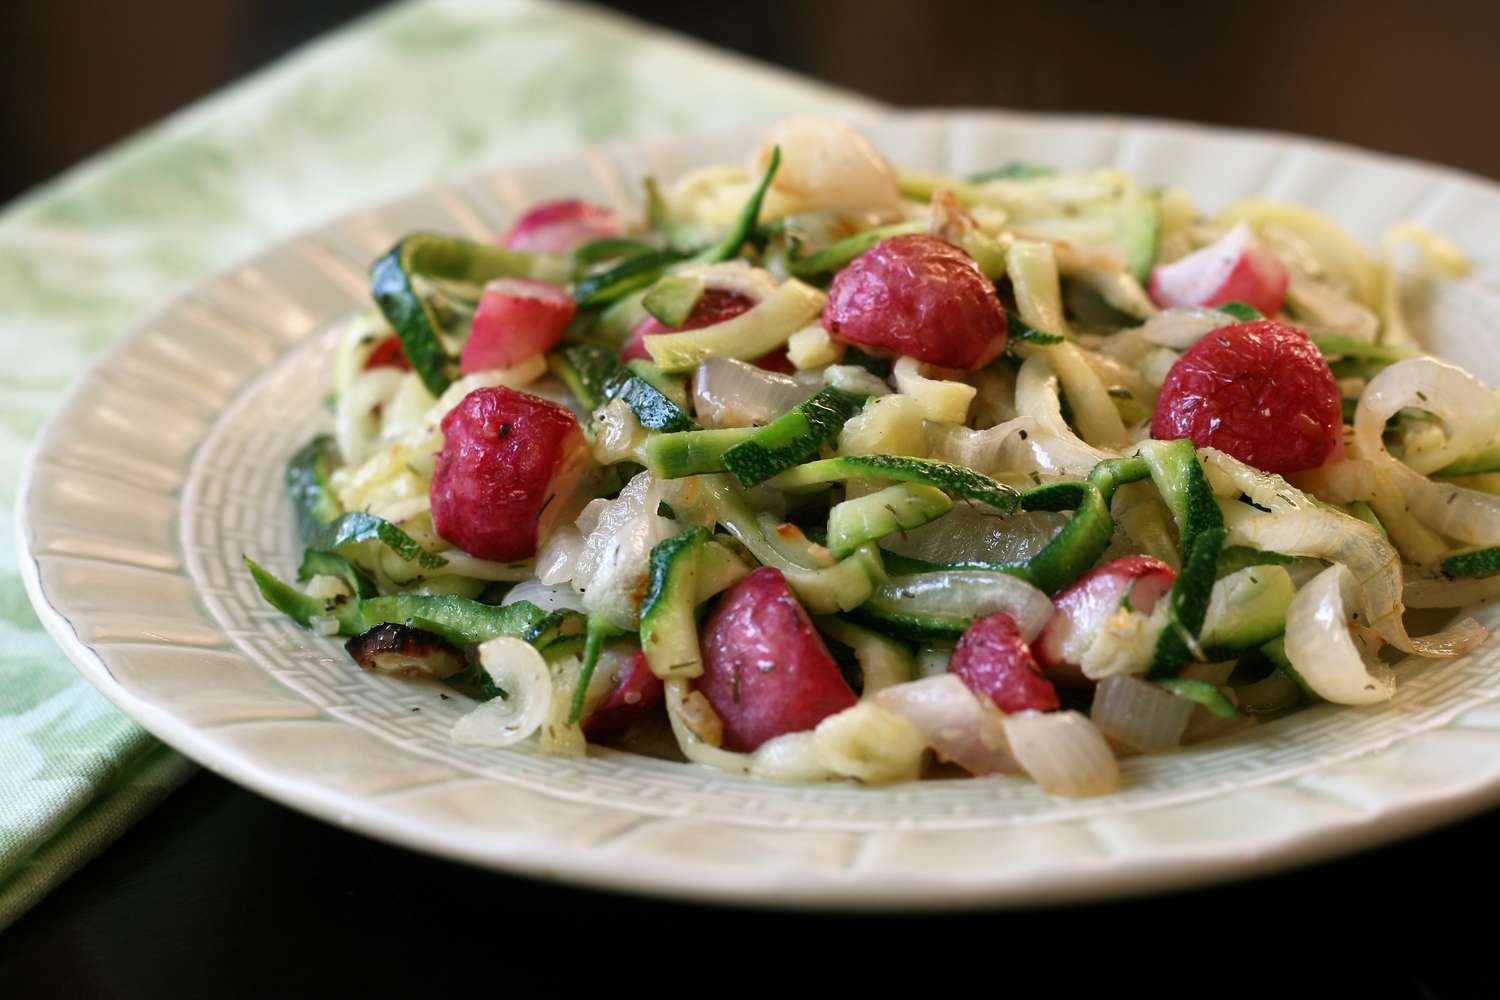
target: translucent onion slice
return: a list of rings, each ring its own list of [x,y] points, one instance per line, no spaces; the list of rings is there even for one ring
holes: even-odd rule
[[[649,513],[655,513],[658,500],[657,483],[649,473],[641,472],[632,478],[614,500],[596,499],[585,506],[575,523],[583,538],[582,546],[576,558],[573,585],[580,590],[587,590],[616,534],[628,523]]]
[[[602,550],[597,568],[583,591],[582,605],[589,615],[598,616],[618,628],[633,630],[638,626],[641,601],[644,595],[651,551],[657,543],[674,531],[675,523],[654,514],[643,514],[621,526],[610,538]]]
[[[1150,343],[1178,350],[1187,350],[1207,333],[1238,322],[1233,316],[1215,309],[1193,306],[1165,309],[1138,327],[1139,336]]]
[[[536,578],[519,583],[509,591],[501,602],[503,606],[525,601],[529,602],[546,612],[565,610],[584,611],[583,598],[567,584],[557,585],[549,585]]]
[[[1414,516],[1433,530],[1473,545],[1500,545],[1500,497],[1446,483],[1430,481],[1422,475],[1489,444],[1500,429],[1500,400],[1477,379],[1457,367],[1425,356],[1396,362],[1372,378],[1361,397],[1355,414],[1354,443],[1359,457],[1370,460],[1393,480]],[[1450,431],[1446,446],[1423,452],[1415,469],[1397,461],[1386,451],[1382,437],[1387,420],[1403,408],[1423,409],[1442,418]]]
[[[685,268],[679,273],[684,276],[701,280],[705,288],[735,293],[758,303],[774,294],[778,286],[777,279],[764,269],[755,267],[745,260],[736,260]]]
[[[851,365],[830,364],[821,372],[824,383],[853,393],[874,397],[889,395],[892,391],[890,386],[882,379],[862,367]]]
[[[746,362],[727,358],[710,358],[699,365],[693,379],[693,401],[697,418],[710,428],[765,425],[807,398],[812,391],[790,376],[764,370]]]
[[[1297,593],[1287,611],[1285,642],[1286,654],[1296,671],[1318,696],[1335,703],[1353,705],[1373,704],[1389,700],[1396,691],[1395,676],[1388,666],[1365,659],[1350,633],[1347,606],[1357,595],[1356,582],[1347,567],[1335,564],[1322,572]]]
[[[538,651],[528,643],[514,638],[502,637],[487,641],[478,647],[479,663],[493,683],[505,694],[485,702],[458,720],[451,732],[452,739],[461,744],[491,748],[504,748],[528,739],[547,720],[552,700],[552,682],[546,662]]]
[[[1010,749],[1005,733],[1005,716],[987,699],[978,699],[956,675],[944,673],[917,681],[885,688],[875,696],[875,703],[906,718],[918,731],[925,743],[945,758],[958,764],[973,774],[1020,773],[1021,769]]]
[[[1074,343],[1061,343],[1042,348],[1060,381],[1062,391],[1067,393],[1081,437],[1092,446],[1117,450],[1127,447],[1131,442],[1120,415],[1103,381],[1085,356],[1084,351]]]
[[[379,367],[365,372],[354,378],[339,396],[335,414],[335,438],[346,465],[357,466],[374,454],[380,437],[381,428],[380,411],[400,389],[404,375],[402,371],[389,367]]]
[[[1024,713],[1007,716],[1004,722],[1005,731],[1013,753],[1022,767],[1048,794],[1073,797],[1109,794],[1119,787],[1119,770],[1117,761],[1100,731],[1089,719],[1074,711],[1044,713]]]
[[[1466,619],[1445,631],[1418,638],[1407,634],[1402,618],[1403,610],[1400,556],[1375,529],[1342,513],[1313,508],[1261,514],[1245,504],[1220,502],[1229,534],[1226,543],[1294,555],[1317,557],[1347,566],[1358,582],[1360,610],[1367,624],[1398,649],[1424,656],[1447,657],[1462,654],[1484,639],[1486,632],[1472,619]]]
[[[1031,418],[1043,434],[1069,445],[1071,474],[1086,475],[1098,461],[1111,457],[1110,453],[1094,447],[1077,436],[1062,417],[1059,381],[1046,354],[1038,351],[1024,362],[1017,376],[1016,395],[1016,409],[1019,416]]]
[[[949,424],[928,424],[926,438],[931,457],[972,468],[993,476],[1038,474],[1048,478],[1084,478],[1106,454],[1084,442],[1068,430],[1065,436],[1058,437],[1033,416],[1019,416],[980,430]],[[1055,406],[1056,383],[1052,389]]]
[[[1280,476],[1258,470],[1214,449],[1203,449],[1203,458],[1269,514],[1237,502],[1219,501],[1229,533],[1226,543],[1293,555],[1319,558],[1347,566],[1358,584],[1360,608],[1365,624],[1402,651],[1430,657],[1448,657],[1462,654],[1484,639],[1486,630],[1468,618],[1441,632],[1419,638],[1408,636],[1403,620],[1401,556],[1375,528],[1346,514],[1320,506]]]
[[[624,399],[618,397],[593,412],[591,419],[595,435],[590,450],[595,461],[601,465],[610,465],[630,459],[644,464],[642,447],[647,437],[647,433]]]
[[[1500,400],[1476,377],[1458,367],[1428,356],[1397,361],[1371,379],[1359,401],[1355,422],[1355,439],[1362,456],[1376,461],[1385,452],[1381,438],[1387,420],[1403,408],[1425,410],[1442,418],[1448,426],[1448,441],[1444,448],[1424,453],[1414,471],[1426,474],[1452,462],[1467,453],[1479,450],[1491,443],[1500,429]]]
[[[863,701],[820,721],[813,732],[813,751],[818,761],[835,774],[873,785],[915,780],[919,778],[926,744],[920,732],[907,718],[872,701]]]
[[[815,116],[798,116],[786,119],[774,126],[758,154],[757,168],[764,171],[773,145],[781,149],[781,165],[772,182],[763,221],[787,214],[815,210],[868,210],[895,209],[901,205],[901,192],[897,172],[866,139],[840,120]]]
[[[1025,561],[1045,547],[1069,522],[1067,513],[1039,511],[1018,513],[1003,518],[979,506],[971,507],[959,504],[938,521],[882,539],[882,547],[900,554],[936,563],[985,562],[1003,563]]]
[[[914,358],[903,356],[894,365],[893,378],[897,391],[915,400],[921,406],[923,418],[937,423],[962,424],[966,421],[968,409],[977,392],[974,386],[955,380],[928,377],[929,368]]]
[[[1178,697],[1158,686],[1132,676],[1114,675],[1101,682],[1096,690],[1090,718],[1104,736],[1117,743],[1145,752],[1156,752],[1172,749],[1179,746],[1195,707],[1194,703]]]
[[[568,583],[573,578],[583,546],[583,538],[577,529],[569,524],[559,528],[539,549],[536,560],[536,574],[541,583],[549,585]]]
[[[1014,619],[1023,639],[1029,643],[1052,616],[1055,608],[1047,595],[1030,583],[1005,573],[983,570],[964,570],[960,569],[913,574],[892,578],[876,587],[869,600],[872,606],[903,614],[943,616],[958,618],[975,619],[1003,611]]]
[[[666,682],[665,701],[672,730],[684,755],[692,762],[730,772],[769,780],[802,783],[851,778],[871,785],[917,779],[925,746],[917,730],[904,718],[871,702],[863,702],[823,720],[813,731],[788,733],[768,741],[749,754],[723,750],[714,743],[714,724],[719,721],[701,694],[693,691],[686,680],[673,679]]]

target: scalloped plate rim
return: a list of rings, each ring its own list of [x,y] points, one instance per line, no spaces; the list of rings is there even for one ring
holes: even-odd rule
[[[965,885],[950,878],[918,878],[881,884],[857,880],[809,882],[794,871],[775,879],[703,881],[701,872],[631,869],[610,858],[560,857],[540,838],[508,840],[485,851],[457,841],[457,834],[406,821],[399,810],[368,798],[332,792],[266,768],[122,685],[45,592],[29,534],[31,502],[47,453],[46,447],[96,375],[133,347],[150,327],[183,299],[283,249],[289,243],[355,215],[496,172],[538,168],[579,159],[580,154],[472,172],[303,228],[194,284],[151,313],[100,354],[69,388],[35,439],[21,472],[14,523],[21,579],[42,623],[82,674],[118,708],[162,740],[209,769],[285,805],[394,844],[490,868],[590,887],[698,901],[729,901],[759,905],[835,908],[1031,905],[1142,894],[1246,877],[1317,861],[1410,836],[1500,803],[1500,773],[1459,792],[1414,792],[1371,815],[1351,810],[1347,819],[1281,839],[1271,837],[1252,856],[1205,856],[1191,852],[1132,866],[1112,857],[1104,864],[1063,873],[1043,867],[1034,876],[998,884]],[[1161,127],[1191,138],[1196,134],[1266,140],[1325,153],[1391,164],[1494,191],[1493,181],[1453,168],[1365,150],[1346,144],[1270,131],[1203,126],[1166,119],[1080,114],[1042,115],[965,109],[952,112],[924,110],[901,114],[849,116],[855,121],[937,123],[967,120],[992,123],[1064,124],[1088,128]],[[657,139],[603,143],[601,149],[691,145],[695,140]],[[1407,741],[1422,740],[1428,732],[1418,732]]]

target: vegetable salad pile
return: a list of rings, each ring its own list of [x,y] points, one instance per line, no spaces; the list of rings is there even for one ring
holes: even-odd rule
[[[629,747],[672,745],[694,763],[773,780],[892,782],[945,773],[1030,775],[1049,794],[1091,795],[1116,789],[1120,754],[1169,750],[1313,700],[1363,705],[1391,698],[1399,656],[1454,657],[1485,638],[1468,617],[1433,635],[1408,634],[1405,608],[1465,606],[1500,593],[1500,397],[1468,373],[1420,352],[1403,319],[1396,260],[1404,252],[1429,274],[1460,273],[1459,251],[1410,224],[1391,230],[1377,259],[1331,221],[1294,206],[1251,200],[1204,218],[1184,191],[1150,191],[1116,170],[1060,171],[1017,163],[968,179],[902,172],[840,123],[796,118],[777,126],[749,165],[696,170],[664,189],[647,180],[640,210],[627,213],[570,199],[535,206],[495,245],[432,233],[411,233],[371,266],[374,307],[344,323],[334,362],[333,427],[292,456],[286,476],[306,551],[294,586],[247,560],[265,599],[303,626],[346,642],[363,669],[446,681],[477,701],[452,732],[460,743],[581,755],[589,742]]]

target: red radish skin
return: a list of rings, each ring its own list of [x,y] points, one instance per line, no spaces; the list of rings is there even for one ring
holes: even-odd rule
[[[1099,566],[1056,595],[1053,600],[1056,611],[1032,644],[1032,650],[1048,677],[1067,687],[1086,686],[1092,683],[1080,671],[1079,662],[1089,643],[1108,619],[1118,611],[1127,596],[1132,610],[1149,615],[1175,582],[1175,571],[1165,562],[1150,556],[1139,555],[1117,559]]]
[[[1005,349],[1008,323],[994,287],[968,255],[953,245],[932,236],[913,234],[884,239],[834,276],[821,324],[834,337],[878,353],[909,356],[923,362],[960,371],[972,371],[989,363]]]
[[[647,715],[664,700],[664,684],[650,669],[644,653],[638,652],[617,670],[610,692],[582,722],[583,733],[591,741],[605,741],[617,738],[636,722]]]
[[[1271,319],[1224,327],[1201,338],[1170,369],[1158,397],[1152,421],[1152,437],[1164,440],[1190,438],[1198,447],[1214,447],[1260,469],[1283,475],[1314,468],[1342,454],[1342,407],[1336,380],[1318,349],[1303,332]]]
[[[411,371],[411,365],[405,354],[398,337],[392,334],[379,341],[369,356],[364,366],[366,370],[382,367],[391,367],[406,371]]]
[[[791,592],[781,572],[771,567],[759,567],[726,592],[699,632],[705,673],[694,682],[723,722],[723,748],[748,753],[775,736],[812,729],[824,718],[855,705],[857,700],[797,599]]]
[[[1149,292],[1154,302],[1161,307],[1190,306],[1212,307],[1238,301],[1252,306],[1267,316],[1274,316],[1281,310],[1289,284],[1289,271],[1272,253],[1259,245],[1248,226],[1241,223],[1218,241],[1178,260],[1155,268],[1150,279]]]
[[[617,214],[605,207],[575,199],[567,199],[543,203],[532,208],[520,218],[502,238],[501,245],[509,249],[533,252],[567,254],[582,243],[597,239],[614,238],[623,235],[624,228]]]
[[[753,300],[739,293],[717,289],[707,289],[699,299],[686,321],[679,327],[667,327],[654,317],[649,315],[637,322],[620,357],[625,361],[638,359],[650,361],[651,357],[644,344],[644,336],[650,335],[694,330],[724,322],[749,310],[756,304]],[[780,348],[750,362],[766,370],[789,374],[796,370],[787,357],[785,348]]]
[[[460,367],[463,374],[510,367],[529,357],[549,350],[559,342],[576,312],[576,304],[572,296],[556,285],[537,280],[508,278],[492,281],[485,286],[460,358]]]
[[[442,421],[444,444],[438,455],[430,488],[431,512],[436,533],[472,556],[498,561],[527,559],[536,553],[545,512],[553,505],[563,506],[560,493],[572,486],[560,481],[578,450],[587,448],[575,417],[561,405],[505,387],[489,387],[472,390]]]
[[[1043,675],[1031,651],[1023,640],[1013,619],[1005,613],[996,613],[973,622],[964,633],[950,658],[948,670],[957,676],[977,695],[989,698],[1001,712],[1050,711],[1059,708],[1060,704],[1054,687]]]

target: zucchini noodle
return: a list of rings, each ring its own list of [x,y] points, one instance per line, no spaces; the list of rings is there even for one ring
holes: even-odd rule
[[[1070,170],[1013,162],[967,178],[900,170],[845,124],[805,116],[778,124],[745,160],[643,184],[644,211],[628,215],[573,200],[538,206],[496,241],[409,233],[371,267],[375,303],[331,330],[332,413],[287,463],[286,485],[304,552],[286,575],[246,562],[265,600],[315,635],[339,639],[363,668],[439,679],[477,702],[453,725],[452,738],[469,746],[583,756],[597,743],[670,755],[730,775],[773,782],[887,784],[922,779],[935,764],[999,782],[1029,778],[1047,795],[1096,796],[1121,786],[1120,755],[1175,750],[1316,700],[1367,706],[1395,697],[1398,677],[1380,656],[1458,657],[1486,637],[1469,616],[1426,636],[1407,633],[1406,608],[1457,609],[1500,598],[1500,396],[1464,370],[1419,353],[1402,286],[1464,274],[1463,251],[1410,222],[1388,227],[1374,256],[1335,221],[1300,206],[1250,199],[1203,218],[1191,195],[1110,169]],[[465,372],[487,357],[511,366]]]

